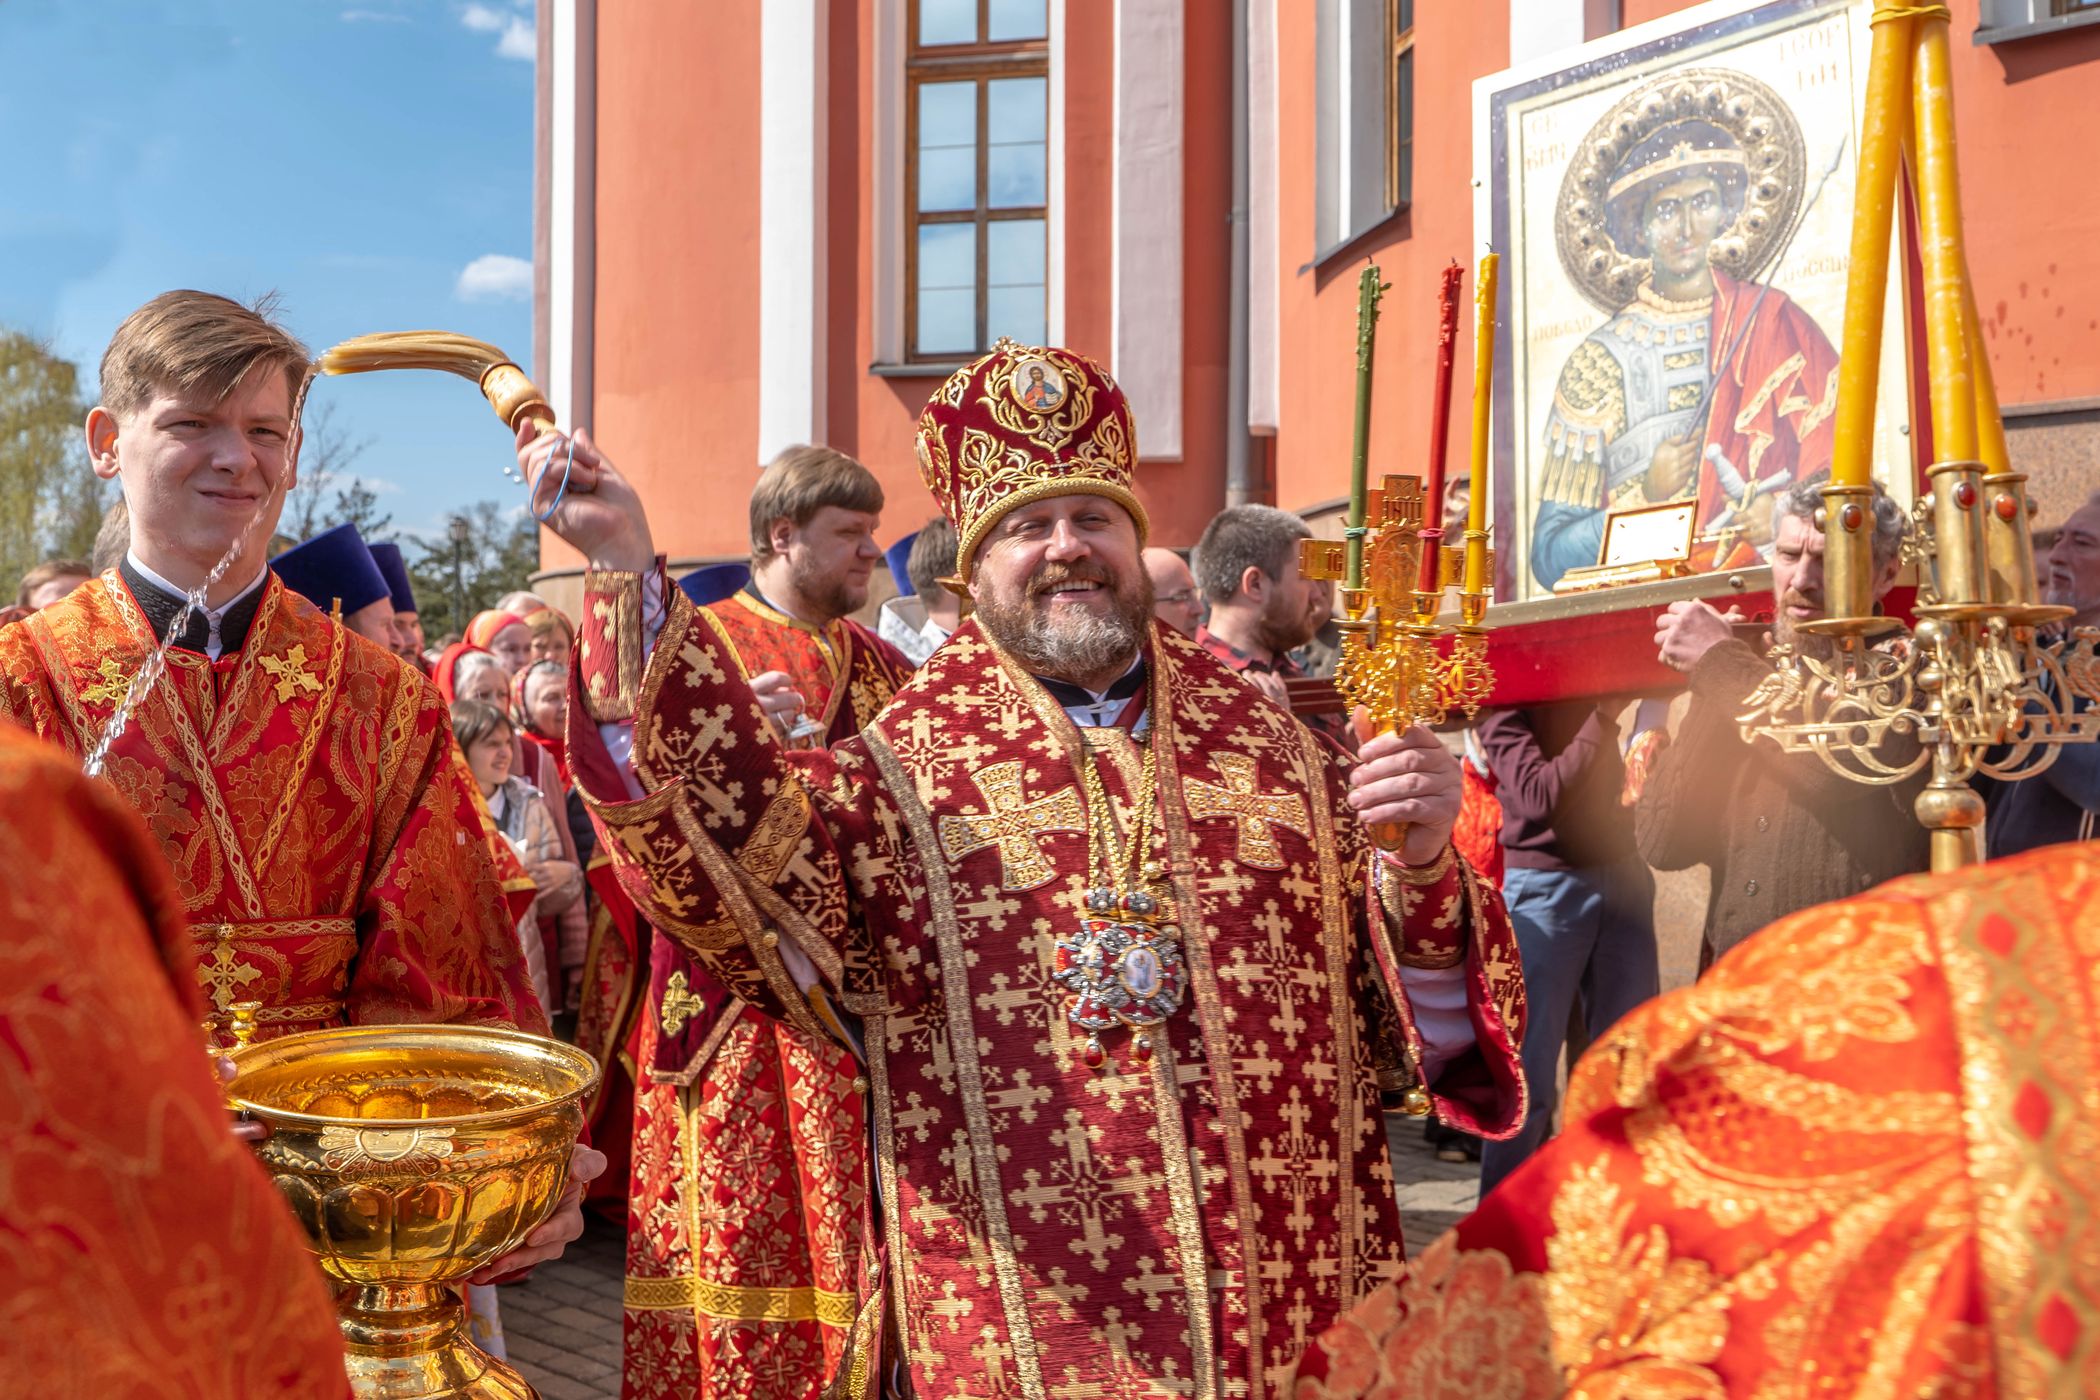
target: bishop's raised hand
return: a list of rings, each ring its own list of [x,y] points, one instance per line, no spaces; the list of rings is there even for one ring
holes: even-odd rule
[[[537,426],[529,421],[521,424],[516,437],[517,463],[531,490],[531,508],[549,530],[584,553],[593,569],[645,572],[653,566],[654,550],[646,514],[636,490],[599,451],[585,430],[569,436],[539,436]]]

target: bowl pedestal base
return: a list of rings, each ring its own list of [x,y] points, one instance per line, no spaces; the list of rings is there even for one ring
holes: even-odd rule
[[[347,1373],[358,1400],[538,1400],[537,1392],[514,1370],[472,1343],[463,1306],[451,1284],[360,1285],[346,1290],[338,1302],[338,1315],[346,1352]]]

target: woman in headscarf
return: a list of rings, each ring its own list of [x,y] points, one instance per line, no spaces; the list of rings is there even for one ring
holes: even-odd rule
[[[583,868],[596,844],[586,807],[572,785],[563,732],[566,714],[567,673],[550,661],[532,663],[513,683],[510,710],[522,748],[521,757],[538,765],[539,788],[564,840],[564,857]],[[580,991],[580,974],[587,957],[591,919],[585,902],[580,900],[542,918],[542,931],[547,939],[551,966],[559,970],[562,998],[552,1009],[574,1008]],[[518,770],[530,774],[530,766]]]
[[[467,644],[492,653],[502,664],[507,676],[514,676],[523,671],[531,659],[531,632],[525,620],[513,612],[490,610],[477,614],[469,624],[464,639]]]

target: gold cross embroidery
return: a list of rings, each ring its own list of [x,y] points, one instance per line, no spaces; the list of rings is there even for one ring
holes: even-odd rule
[[[121,706],[129,690],[131,678],[116,659],[106,657],[99,664],[100,681],[84,688],[79,696],[83,703],[93,704],[108,702],[115,706]]]
[[[702,998],[690,991],[687,976],[681,971],[674,971],[667,980],[660,1010],[660,1023],[664,1035],[677,1036],[690,1019],[706,1007]]]
[[[242,988],[262,977],[262,971],[254,966],[240,962],[232,945],[223,942],[216,945],[209,959],[198,963],[197,973],[200,985],[209,991],[214,1006],[220,1011],[225,1011],[232,1005]]]
[[[1074,785],[1029,804],[1023,795],[1023,761],[1015,760],[990,766],[971,776],[990,810],[979,814],[944,815],[940,824],[940,842],[951,865],[978,850],[996,845],[1000,854],[1002,887],[1009,891],[1025,891],[1048,883],[1056,874],[1039,849],[1038,838],[1052,831],[1084,833],[1086,816]]]
[[[302,643],[296,645],[283,657],[262,656],[259,664],[274,679],[278,703],[285,703],[291,700],[295,691],[318,693],[322,690],[321,680],[306,669],[309,663]]]
[[[1303,797],[1296,794],[1260,794],[1257,761],[1249,755],[1221,752],[1213,756],[1213,765],[1224,781],[1223,787],[1193,779],[1184,784],[1189,814],[1195,820],[1229,816],[1237,821],[1237,858],[1245,865],[1281,870],[1285,862],[1272,826],[1283,826],[1307,837],[1308,815]]]

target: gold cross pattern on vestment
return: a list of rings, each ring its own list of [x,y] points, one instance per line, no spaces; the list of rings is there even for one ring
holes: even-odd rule
[[[94,704],[107,702],[115,706],[121,706],[129,690],[131,678],[115,658],[105,657],[99,664],[100,681],[86,686],[79,696],[84,703]]]
[[[940,842],[947,858],[952,864],[981,849],[996,846],[1000,855],[1002,888],[1011,891],[1029,890],[1049,882],[1056,873],[1040,851],[1038,839],[1051,831],[1086,832],[1086,814],[1075,786],[1069,786],[1030,804],[1023,793],[1023,760],[994,764],[972,775],[972,781],[988,804],[988,811],[978,814],[944,815],[940,823]]]
[[[1220,752],[1212,757],[1214,767],[1223,779],[1223,787],[1194,779],[1184,782],[1188,813],[1194,821],[1227,816],[1237,821],[1237,859],[1248,866],[1279,869],[1286,863],[1272,827],[1283,826],[1309,838],[1307,809],[1303,797],[1293,793],[1262,794],[1259,790],[1258,761],[1250,755]]]
[[[197,973],[200,985],[208,991],[215,1007],[223,1013],[233,1005],[241,989],[264,975],[261,970],[252,965],[239,962],[235,949],[228,943],[218,943],[209,958],[198,962]]]
[[[677,1036],[690,1019],[705,1008],[703,999],[690,991],[688,979],[683,971],[674,971],[667,980],[660,1010],[660,1023],[663,1035]]]
[[[304,644],[294,645],[284,657],[262,656],[259,664],[274,680],[278,703],[289,702],[296,690],[319,694],[322,688],[321,680],[309,670]]]

